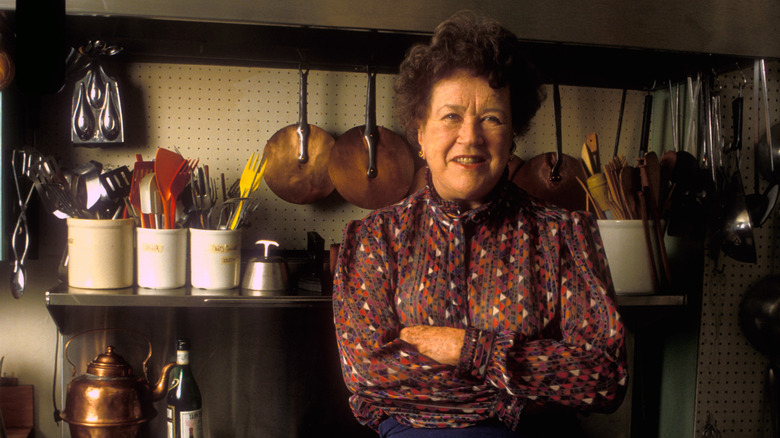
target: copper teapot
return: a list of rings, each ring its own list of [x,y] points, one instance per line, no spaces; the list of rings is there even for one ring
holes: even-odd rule
[[[157,413],[153,406],[153,402],[161,399],[167,392],[166,379],[175,362],[167,363],[163,368],[158,382],[152,387],[146,376],[146,365],[152,354],[152,346],[150,340],[145,335],[148,345],[148,354],[143,362],[144,378],[133,375],[132,368],[127,361],[114,351],[113,345],[106,347],[105,353],[100,354],[88,364],[86,374],[74,377],[68,385],[65,408],[59,417],[69,424],[71,436],[75,438],[118,437],[137,437],[143,424],[155,417]],[[68,347],[73,340],[81,335],[95,330],[91,330],[76,335],[67,342],[64,349],[64,355],[73,368],[73,376],[76,372],[76,367],[68,356]]]

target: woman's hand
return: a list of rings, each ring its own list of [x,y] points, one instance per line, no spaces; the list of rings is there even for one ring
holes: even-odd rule
[[[410,326],[402,329],[400,333],[400,339],[412,345],[422,354],[440,363],[448,365],[456,366],[459,360],[465,337],[465,330],[456,328],[436,326]]]

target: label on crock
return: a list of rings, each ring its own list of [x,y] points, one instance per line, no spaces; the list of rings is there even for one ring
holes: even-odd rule
[[[220,261],[223,265],[235,264],[238,262],[238,258],[237,257],[233,257],[225,256],[227,257],[222,257]]]
[[[236,251],[238,250],[238,244],[212,244],[208,246],[208,253],[224,253]]]
[[[164,248],[162,244],[154,243],[143,243],[142,246],[142,252],[163,253],[163,248]]]

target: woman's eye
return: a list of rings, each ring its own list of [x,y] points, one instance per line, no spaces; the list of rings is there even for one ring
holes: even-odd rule
[[[502,120],[499,117],[495,116],[487,116],[483,118],[483,121],[494,125],[499,125],[503,124]]]
[[[455,121],[460,120],[460,116],[457,114],[453,113],[449,113],[444,116],[444,120],[453,121]]]

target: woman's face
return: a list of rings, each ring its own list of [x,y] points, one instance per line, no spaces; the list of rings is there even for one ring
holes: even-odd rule
[[[476,77],[464,70],[458,70],[451,76],[441,80],[433,85],[427,116],[421,123],[418,132],[418,141],[431,172],[433,184],[438,194],[444,199],[457,202],[466,208],[474,208],[480,205],[499,180],[507,164],[513,139],[510,104],[510,93],[508,87],[496,90],[483,77]]]

